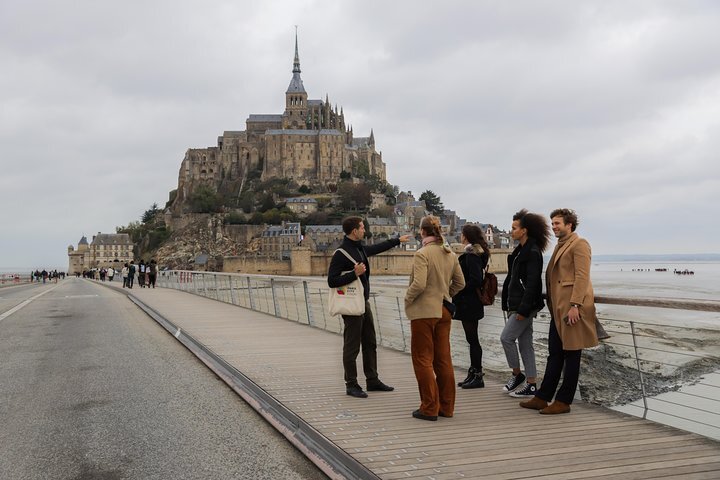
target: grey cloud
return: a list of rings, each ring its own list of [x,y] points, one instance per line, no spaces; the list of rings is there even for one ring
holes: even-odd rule
[[[388,167],[389,180],[418,194],[429,187],[462,216],[506,226],[513,212],[522,207],[545,213],[560,205],[576,207],[584,219],[583,228],[597,253],[717,251],[718,228],[709,223],[687,243],[683,229],[667,229],[673,218],[696,222],[712,216],[720,171],[716,160],[720,87],[718,22],[720,9],[716,2],[691,1],[513,2],[332,2],[328,1],[266,2],[132,1],[110,6],[101,2],[84,2],[77,6],[37,0],[2,4],[0,15],[0,59],[5,67],[0,79],[0,140],[3,146],[1,189],[9,201],[0,212],[0,221],[31,242],[14,244],[12,257],[0,257],[0,266],[64,266],[66,246],[81,236],[136,220],[154,201],[162,205],[176,182],[179,165],[186,148],[211,146],[223,130],[243,129],[247,114],[282,112],[291,71],[295,24],[300,25],[300,54],[305,85],[312,99],[326,96],[343,108],[358,137],[373,130]]]

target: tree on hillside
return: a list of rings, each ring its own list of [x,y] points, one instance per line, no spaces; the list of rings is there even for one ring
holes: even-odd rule
[[[394,216],[394,207],[391,205],[385,205],[371,211],[368,215],[374,217],[391,218]]]
[[[189,202],[192,212],[197,213],[216,213],[222,210],[222,206],[223,202],[221,198],[214,189],[206,185],[200,185],[193,191],[189,198]]]
[[[356,209],[361,210],[366,209],[371,202],[372,199],[370,189],[366,184],[362,183],[356,185],[349,182],[343,182],[338,187],[338,193],[340,196],[341,207],[345,210]]]
[[[263,213],[269,210],[276,208],[276,205],[273,199],[273,198],[272,194],[268,193],[269,194],[265,194],[261,202],[260,206],[259,211]]]
[[[153,203],[150,209],[146,210],[142,216],[142,223],[148,223],[152,221],[159,212],[160,211],[158,207],[157,203]]]
[[[442,214],[444,210],[444,206],[441,201],[440,197],[430,190],[427,190],[420,195],[419,200],[425,202],[426,208],[429,211],[434,215],[438,216]]]
[[[372,200],[371,191],[368,185],[364,183],[361,183],[354,186],[353,199],[357,208],[361,210],[365,210],[370,204]]]

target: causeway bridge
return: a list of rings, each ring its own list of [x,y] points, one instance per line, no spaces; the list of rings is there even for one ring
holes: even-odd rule
[[[117,281],[110,284],[77,279],[61,281],[86,284],[91,291],[113,292],[116,302],[129,300],[189,350],[330,478],[367,479],[492,479],[533,478],[571,479],[720,478],[720,427],[716,376],[717,346],[713,339],[720,331],[705,327],[703,339],[690,350],[688,340],[676,349],[668,346],[673,335],[687,340],[691,334],[676,335],[678,327],[655,325],[609,319],[602,321],[611,335],[612,354],[618,356],[613,371],[602,364],[610,381],[599,386],[582,378],[584,395],[602,400],[613,395],[612,384],[638,387],[625,402],[639,411],[626,413],[578,400],[569,415],[545,416],[518,407],[518,401],[501,392],[505,379],[499,351],[492,351],[503,322],[501,313],[490,308],[481,338],[490,369],[484,389],[458,390],[455,417],[431,422],[416,421],[410,415],[420,402],[409,356],[409,327],[401,309],[402,287],[374,280],[373,285],[379,347],[379,370],[384,381],[396,387],[395,392],[369,392],[369,399],[358,399],[345,395],[341,359],[341,322],[326,313],[326,289],[321,280],[194,272],[163,272],[157,289],[122,289]],[[682,387],[665,388],[661,379],[678,378],[678,370],[695,389],[686,399],[657,400],[664,395],[684,395]],[[467,356],[461,333],[452,333],[457,377],[462,377],[462,358]],[[535,329],[540,370],[546,323],[540,318]],[[653,415],[676,419],[676,427],[650,420]],[[0,337],[10,314],[0,312]],[[602,351],[589,357],[598,362],[610,353]],[[590,370],[592,377],[603,374],[601,370]]]

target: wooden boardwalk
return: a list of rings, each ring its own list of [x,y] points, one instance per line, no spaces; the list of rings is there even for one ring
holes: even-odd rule
[[[486,389],[458,390],[455,417],[431,422],[413,419],[410,414],[420,403],[409,354],[379,348],[379,370],[383,381],[397,388],[394,392],[371,392],[366,400],[345,395],[341,362],[341,338],[336,334],[175,290],[133,288],[132,296],[177,326],[246,376],[371,472],[381,479],[513,479],[518,478],[551,479],[638,479],[661,478],[720,479],[720,442],[577,401],[569,415],[545,416],[518,406],[518,401],[501,392],[504,379],[486,377]]]

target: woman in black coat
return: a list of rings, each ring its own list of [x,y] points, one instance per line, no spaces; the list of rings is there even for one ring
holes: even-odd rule
[[[455,319],[461,320],[470,352],[470,367],[466,378],[457,385],[466,389],[484,387],[482,364],[482,350],[479,340],[478,332],[479,320],[484,317],[484,307],[479,297],[478,292],[482,285],[485,269],[488,264],[490,255],[489,248],[481,230],[477,225],[467,225],[462,228],[461,239],[466,251],[458,258],[465,280],[465,288],[453,298],[456,308]]]
[[[542,286],[543,253],[548,245],[550,237],[550,229],[544,216],[523,209],[514,215],[511,230],[511,237],[519,243],[508,258],[508,273],[503,284],[502,297],[502,310],[508,313],[507,320],[500,338],[512,376],[502,390],[516,398],[529,398],[534,396],[537,390],[536,379],[537,372],[533,340],[533,321],[539,310],[543,309]],[[525,375],[520,368],[520,357],[525,368]]]

